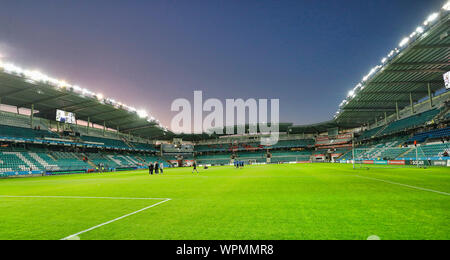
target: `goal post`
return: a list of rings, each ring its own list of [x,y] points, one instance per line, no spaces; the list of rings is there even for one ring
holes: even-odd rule
[[[251,165],[256,165],[257,163],[257,159],[248,159],[246,164]]]
[[[424,159],[425,155],[420,146],[416,147],[389,147],[382,145],[377,145],[370,148],[352,148],[352,161],[354,169],[363,168],[390,168],[417,167],[417,168],[430,166],[431,164],[428,160]]]

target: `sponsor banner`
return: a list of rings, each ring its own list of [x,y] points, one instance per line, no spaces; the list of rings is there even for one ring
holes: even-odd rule
[[[387,164],[392,165],[406,165],[406,162],[403,160],[391,160],[387,162],[389,163]]]
[[[312,163],[312,161],[297,161],[299,162],[295,162],[301,164]]]
[[[407,160],[414,161],[418,160],[429,161],[435,161],[433,160],[439,161],[444,160],[444,161],[448,160],[447,158],[443,157],[419,157],[417,158],[398,158],[401,160],[405,160],[409,161]]]
[[[406,161],[406,165],[412,165],[425,166],[427,163],[423,160],[408,160],[410,161]]]
[[[448,161],[432,161],[432,165],[435,166],[441,166],[446,167],[448,163]]]
[[[1,175],[5,177],[12,176],[22,176],[27,175],[42,174],[42,171],[18,171],[14,172],[4,172],[0,173]]]
[[[448,160],[447,163],[447,167],[450,167],[450,160]]]
[[[363,164],[374,164],[374,161],[372,160],[365,160],[364,159]]]
[[[388,163],[388,161],[382,160],[378,161],[374,161],[374,164],[381,165],[387,165]]]

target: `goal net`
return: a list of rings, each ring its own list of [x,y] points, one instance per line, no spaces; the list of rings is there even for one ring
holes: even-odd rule
[[[370,168],[374,167],[383,168],[390,168],[413,167],[427,167],[432,165],[431,161],[427,160],[426,155],[420,146],[418,147],[392,147],[378,146],[380,147],[364,148],[355,148],[352,150],[353,166],[355,168]]]

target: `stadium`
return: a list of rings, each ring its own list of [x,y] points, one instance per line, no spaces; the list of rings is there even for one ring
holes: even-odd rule
[[[303,125],[281,122],[278,126],[279,141],[275,144],[266,145],[260,140],[268,136],[265,132],[250,133],[251,124],[244,125],[245,134],[224,134],[210,133],[182,134],[174,132],[145,111],[92,91],[32,70],[28,70],[0,58],[0,240],[318,240],[364,240],[371,239],[394,240],[450,240],[450,62],[450,1],[439,10],[432,14],[371,69],[348,94],[331,120],[317,124]],[[149,165],[156,171],[149,176]],[[194,164],[199,171],[192,172]]]

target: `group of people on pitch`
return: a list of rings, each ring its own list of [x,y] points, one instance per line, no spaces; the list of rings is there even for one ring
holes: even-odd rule
[[[234,165],[237,169],[241,168],[244,168],[245,164],[244,161],[234,161]]]
[[[159,173],[163,174],[164,168],[164,164],[161,162],[162,163],[156,162],[153,164],[154,163],[150,163],[148,167],[149,167],[149,174],[152,175],[154,174],[152,173],[159,174]]]

